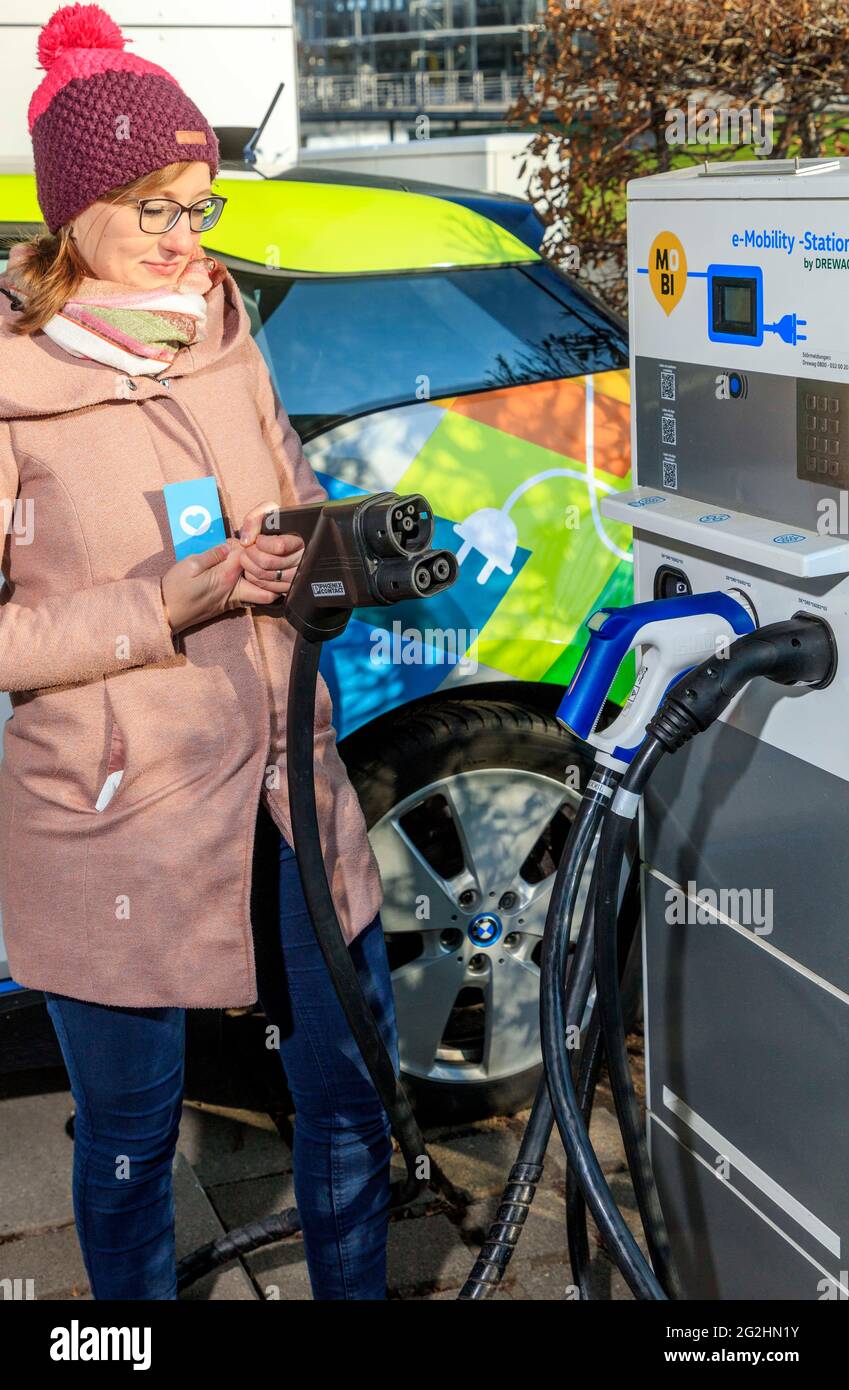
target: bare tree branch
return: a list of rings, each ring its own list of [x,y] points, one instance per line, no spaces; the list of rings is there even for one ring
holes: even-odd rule
[[[529,86],[508,115],[534,128],[527,155],[543,162],[530,191],[546,226],[545,251],[554,261],[568,257],[571,270],[576,245],[580,254],[579,275],[616,308],[626,313],[625,185],[629,178],[705,159],[738,157],[734,143],[708,149],[703,136],[686,146],[669,142],[671,116],[694,114],[696,132],[720,114],[731,124],[731,112],[754,119],[771,113],[772,157],[822,154],[826,145],[837,154],[849,154],[849,128],[843,123],[849,88],[849,0],[761,0],[756,9],[746,0],[604,0],[550,0],[534,36],[527,72]]]

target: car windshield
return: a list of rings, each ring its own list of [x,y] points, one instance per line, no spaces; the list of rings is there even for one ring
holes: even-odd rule
[[[454,271],[348,277],[282,278],[234,269],[252,319],[254,331],[290,419],[302,438],[309,438],[350,417],[404,403],[627,367],[627,337],[620,325],[549,266],[538,264]]]

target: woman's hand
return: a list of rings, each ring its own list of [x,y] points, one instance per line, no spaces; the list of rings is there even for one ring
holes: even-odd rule
[[[237,539],[229,538],[226,542],[203,552],[189,556],[171,566],[161,577],[161,590],[167,616],[174,634],[226,611],[250,603],[271,603],[276,596],[246,577],[243,566],[243,547]]]
[[[290,589],[305,548],[303,538],[294,534],[262,534],[260,529],[266,513],[279,510],[279,501],[257,505],[245,516],[239,534],[239,540],[242,546],[242,563],[246,578],[245,583],[260,592],[261,597],[247,599],[251,602],[273,602]]]
[[[224,543],[175,563],[162,575],[161,590],[170,625],[174,634],[228,610],[250,603],[271,604],[289,590],[304,549],[302,537],[289,534],[260,535],[260,528],[266,512],[278,509],[279,503],[265,503],[251,510],[244,519],[239,538],[230,538]]]

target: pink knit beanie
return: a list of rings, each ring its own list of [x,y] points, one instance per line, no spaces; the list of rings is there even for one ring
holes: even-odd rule
[[[169,73],[155,64],[123,51],[127,42],[114,20],[97,4],[71,4],[57,9],[39,34],[38,57],[46,75],[34,93],[27,113],[33,147],[38,199],[47,227],[53,233],[108,191],[176,161],[207,161],[212,180],[218,171],[219,145],[211,126]]]

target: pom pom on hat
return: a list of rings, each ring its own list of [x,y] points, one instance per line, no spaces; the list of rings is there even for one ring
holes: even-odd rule
[[[40,67],[48,71],[59,57],[69,49],[110,49],[123,50],[127,42],[116,22],[97,4],[71,4],[56,10],[42,30],[38,40],[37,48]]]

